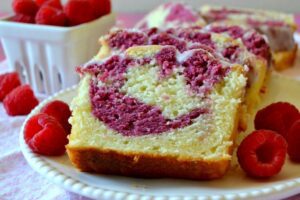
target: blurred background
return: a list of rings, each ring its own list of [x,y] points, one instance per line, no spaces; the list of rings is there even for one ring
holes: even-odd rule
[[[300,13],[300,1],[298,0],[240,0],[181,0],[181,2],[187,2],[192,5],[196,7],[202,4],[213,4],[233,6],[241,7],[245,7],[265,9],[270,9],[296,13],[296,12]],[[164,2],[167,2],[171,0],[112,0],[113,4],[114,10],[118,12],[143,12],[147,11]],[[11,8],[10,3],[11,5],[12,0],[0,0],[0,11],[5,12],[10,12]],[[66,0],[61,0],[64,1]]]
[[[181,2],[185,2],[191,5],[195,8],[200,7],[200,5],[206,4],[225,5],[227,6],[244,7],[274,10],[282,11],[297,14],[299,17],[300,15],[300,0],[246,0],[176,0]],[[113,11],[117,13],[118,18],[122,18],[124,20],[119,20],[120,23],[124,23],[120,26],[130,27],[136,22],[137,16],[142,16],[146,13],[162,3],[171,1],[173,0],[111,0],[113,5]],[[13,0],[0,0],[0,18],[12,14],[12,8],[11,4]],[[0,61],[4,59],[3,54],[4,54],[0,44]],[[66,0],[61,0],[63,3],[68,1]],[[300,21],[300,16],[299,18],[296,19]]]

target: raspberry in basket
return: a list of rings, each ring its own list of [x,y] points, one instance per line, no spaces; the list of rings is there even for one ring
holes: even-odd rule
[[[13,10],[18,14],[22,14],[31,16],[35,16],[38,10],[38,7],[35,1],[33,0],[14,0],[12,6],[13,4]]]
[[[94,8],[95,15],[98,17],[100,17],[104,15],[109,14],[111,11],[111,4],[110,0],[89,0],[92,4]]]
[[[41,6],[45,6],[45,5],[53,7],[60,9],[62,9],[62,5],[60,0],[36,0],[37,5],[41,7]]]
[[[31,24],[35,23],[35,19],[34,16],[27,15],[21,14],[15,14],[17,15],[13,16],[12,21],[18,22],[21,23],[29,23]]]
[[[47,5],[43,5],[39,10],[35,18],[37,24],[51,25],[60,26],[65,26],[67,21],[66,15],[65,15],[63,11],[54,7],[49,6]]]
[[[72,25],[76,25],[91,21],[97,18],[97,17],[95,14],[95,10],[93,5],[90,1],[86,0],[69,0],[67,4],[65,5],[64,10],[69,20],[71,26]]]

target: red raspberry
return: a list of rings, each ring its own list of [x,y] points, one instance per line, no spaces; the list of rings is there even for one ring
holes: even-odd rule
[[[48,1],[50,0],[35,0],[36,4],[39,6],[41,6]]]
[[[20,14],[16,14],[16,15],[12,17],[12,21],[18,22],[21,23],[28,23],[33,24],[35,23],[35,19],[34,16]]]
[[[295,162],[300,162],[300,119],[293,124],[289,131],[287,135],[288,149],[288,154],[291,160]]]
[[[72,25],[76,25],[91,21],[97,18],[97,17],[94,12],[94,8],[92,3],[90,1],[86,0],[69,0],[67,4],[65,5],[64,10],[69,20],[71,26]]]
[[[62,127],[56,119],[43,113],[40,113],[30,118],[27,122],[24,129],[24,137],[25,141],[32,150],[33,152],[38,153],[43,155],[56,156],[64,154],[65,150],[65,146],[68,142],[67,135]]]
[[[67,19],[63,11],[53,7],[45,5],[46,6],[42,6],[38,12],[35,19],[37,24],[51,25],[58,26],[65,26],[66,24]]]
[[[246,172],[249,176],[257,178],[266,178],[270,177],[279,173],[285,161],[285,157],[287,152],[287,144],[284,138],[280,135],[275,132],[268,130],[258,130],[253,132],[244,139],[240,145],[237,152],[238,160],[242,169]]]
[[[300,114],[297,108],[289,103],[283,102],[278,102],[272,104],[257,112],[254,123],[255,123],[255,129],[260,130],[258,129],[263,129],[272,130],[279,133],[280,134],[286,138],[286,135],[288,131],[294,122],[298,119],[300,119]]]
[[[38,101],[29,85],[21,85],[23,86],[19,86],[9,93],[5,98],[3,102],[4,107],[8,115],[14,116],[19,115],[24,115],[29,114],[34,107],[38,105]]]
[[[90,1],[92,4],[93,5],[95,14],[97,18],[105,15],[110,13],[111,11],[111,1],[109,0],[90,0]]]
[[[38,7],[34,0],[14,0],[12,5],[15,12],[15,13],[20,14],[29,15],[34,17],[38,10]]]
[[[17,72],[10,72],[12,73],[7,73],[0,75],[0,101],[4,101],[3,100],[6,96],[10,92],[15,88],[21,85],[21,80],[20,82],[19,76]]]
[[[69,134],[71,130],[71,126],[68,121],[71,115],[71,112],[68,105],[64,102],[62,101],[56,100],[47,104],[42,108],[40,112],[43,113],[47,114],[50,116],[54,117],[62,126],[65,130],[66,133]]]
[[[36,0],[37,5],[41,7],[42,6],[46,5],[57,8],[62,10],[63,8],[60,0]]]

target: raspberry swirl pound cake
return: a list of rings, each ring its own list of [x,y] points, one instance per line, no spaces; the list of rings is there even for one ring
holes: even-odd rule
[[[246,29],[236,26],[215,26],[209,25],[202,28],[195,27],[189,28],[167,30],[167,32],[171,33],[183,39],[189,43],[188,48],[192,49],[196,47],[200,44],[210,47],[214,53],[232,63],[237,63],[243,66],[247,76],[247,89],[245,99],[245,104],[247,108],[244,113],[251,113],[260,101],[260,93],[263,87],[265,78],[269,67],[270,54],[270,50],[269,46],[263,37],[253,29]],[[241,127],[246,127],[245,121]]]
[[[200,9],[201,11],[201,15],[205,18],[208,23],[217,22],[217,21],[233,25],[243,25],[254,28],[259,32],[267,36],[269,45],[270,45],[272,52],[272,56],[274,64],[275,69],[281,70],[286,68],[292,65],[296,57],[297,45],[294,39],[294,34],[297,29],[297,26],[294,20],[294,16],[292,14],[288,14],[271,11],[266,11],[250,9],[231,8],[211,6],[204,6]]]
[[[244,131],[246,128],[248,116],[254,111],[254,109],[260,100],[260,93],[263,87],[268,67],[268,61],[270,58],[270,51],[268,45],[262,36],[253,30],[248,30],[233,26],[210,26],[202,28],[197,27],[187,28],[180,28],[163,30],[155,28],[142,30],[122,29],[113,30],[109,35],[105,36],[100,39],[102,46],[99,53],[95,58],[100,59],[104,58],[112,54],[121,52],[132,46],[149,45],[172,45],[182,52],[187,50],[201,47],[209,51],[218,57],[232,63],[237,63],[243,66],[248,78],[246,95],[243,109],[244,117],[241,118],[240,127]]]
[[[214,179],[222,177],[226,172],[230,163],[237,126],[239,110],[244,93],[246,82],[243,67],[237,64],[232,64],[217,58],[212,54],[204,49],[194,49],[180,53],[174,46],[164,46],[155,45],[132,47],[123,52],[108,57],[100,61],[92,61],[78,70],[83,75],[77,94],[72,103],[72,116],[70,120],[72,128],[67,151],[71,161],[78,169],[82,171],[140,177],[159,178],[165,177],[195,179]]]
[[[154,27],[161,28],[183,27],[194,26],[203,26],[206,24],[204,20],[197,12],[198,11],[193,10],[190,6],[183,3],[173,2],[170,2],[163,4],[158,7],[149,13],[141,20],[137,23],[135,27],[139,29],[145,29]]]
[[[246,61],[242,62],[239,58],[239,63],[248,63],[249,68],[248,79],[248,86],[246,100],[246,104],[248,107],[247,111],[253,111],[256,106],[260,101],[260,93],[264,91],[264,83],[269,69],[271,64],[271,55],[270,48],[267,42],[263,36],[254,30],[240,26],[232,25],[228,25],[221,23],[214,23],[204,27],[203,29],[209,32],[216,33],[220,33],[225,34],[243,43],[252,56],[247,56]]]

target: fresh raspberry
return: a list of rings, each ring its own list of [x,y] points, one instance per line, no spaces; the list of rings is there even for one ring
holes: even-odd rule
[[[246,172],[249,176],[257,178],[266,178],[270,177],[279,173],[285,161],[287,150],[287,144],[284,137],[273,131],[267,130],[258,130],[253,132],[244,139],[240,145],[237,152],[238,160],[242,169]]]
[[[257,112],[254,123],[257,130],[262,129],[272,130],[279,133],[280,134],[286,138],[286,135],[288,131],[294,122],[298,119],[300,119],[300,114],[297,108],[289,103],[285,102],[279,102],[271,104],[258,112]]]
[[[42,5],[48,1],[50,0],[35,0],[36,4],[41,7]]]
[[[92,3],[90,1],[84,0],[69,0],[67,4],[65,5],[64,10],[69,20],[71,26],[72,25],[76,25],[91,21],[97,18],[97,17],[94,12],[94,8]]]
[[[56,119],[48,115],[43,113],[39,113],[28,120],[25,126],[24,131],[24,137],[25,141],[32,150],[33,152],[38,153],[44,155],[52,156],[56,156],[64,154],[65,150],[65,146],[68,142],[67,135],[62,127]]]
[[[6,111],[8,115],[12,116],[29,114],[34,107],[38,105],[38,101],[29,85],[21,85],[16,88],[9,93],[4,99],[3,104]]]
[[[38,10],[38,7],[34,0],[14,0],[12,5],[15,12],[15,13],[20,14],[29,15],[34,17]]]
[[[111,11],[111,1],[109,0],[89,0],[93,6],[94,8],[94,12],[97,18],[105,15],[110,13]]]
[[[34,16],[27,15],[21,14],[16,14],[16,15],[12,17],[12,21],[18,22],[21,23],[28,23],[33,24],[35,23],[35,19]]]
[[[12,73],[7,73],[0,75],[0,101],[4,101],[3,100],[12,90],[21,85],[21,82],[19,76],[17,72],[10,72]]]
[[[63,8],[60,0],[36,0],[37,5],[41,7],[42,6],[48,5],[49,6],[54,7],[58,9],[61,9],[62,11]]]
[[[51,25],[58,26],[65,26],[67,21],[67,19],[63,11],[53,7],[45,5],[46,6],[42,6],[38,12],[35,19],[37,24]]]
[[[291,160],[295,162],[300,162],[300,119],[293,124],[289,131],[287,135],[288,149],[288,154]]]
[[[54,117],[62,126],[65,130],[66,133],[69,134],[71,130],[71,126],[68,121],[71,115],[71,112],[69,106],[65,102],[57,100],[50,102],[43,107],[40,112],[43,113],[47,114],[50,116]]]

